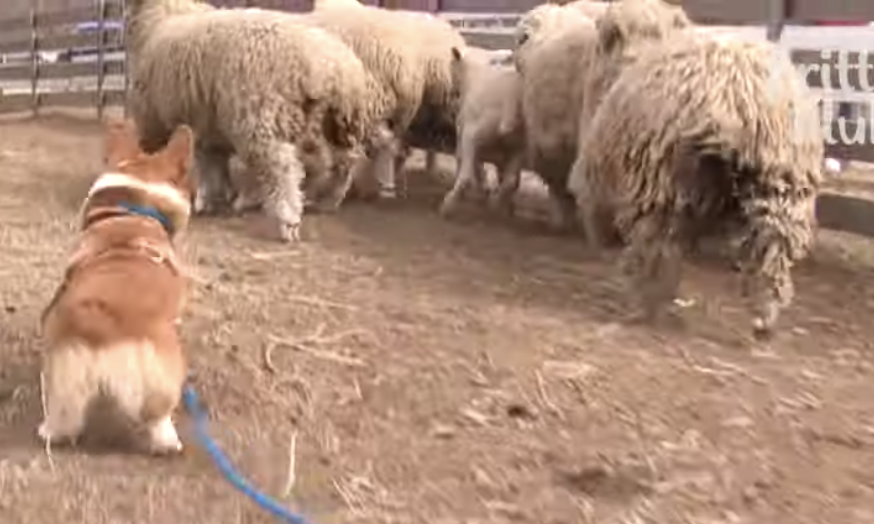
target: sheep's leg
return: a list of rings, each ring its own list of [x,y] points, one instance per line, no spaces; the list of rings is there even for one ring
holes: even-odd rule
[[[305,210],[312,208],[319,210],[319,203],[324,195],[333,191],[338,182],[336,173],[345,176],[337,167],[336,157],[343,154],[335,151],[323,140],[315,139],[305,147],[300,147],[299,151],[305,149],[309,151],[303,161],[305,166],[306,174],[303,183],[305,198]]]
[[[779,214],[769,213],[753,222],[748,226],[742,247],[743,254],[742,275],[744,295],[751,299],[750,308],[753,317],[753,333],[758,338],[764,338],[772,335],[781,310],[791,304],[794,296],[794,288],[791,276],[791,271],[793,264],[809,251],[812,236],[809,222],[793,217],[785,216],[786,211],[793,212],[792,206],[780,203],[781,208]],[[775,204],[764,204],[767,209]]]
[[[551,222],[556,229],[563,232],[571,231],[574,228],[576,216],[576,201],[567,188],[555,181],[547,184],[552,206],[550,210],[551,216]]]
[[[622,256],[622,268],[626,276],[630,294],[637,299],[643,318],[648,321],[653,321],[666,312],[676,297],[680,284],[682,272],[682,262],[686,240],[685,234],[687,230],[678,218],[665,220],[650,214],[636,222],[631,231],[630,242]]]
[[[745,274],[746,288],[753,288],[752,292],[746,292],[753,295],[751,306],[751,311],[753,315],[753,335],[758,338],[766,338],[772,335],[781,310],[791,303],[794,293],[794,288],[788,267],[767,277],[760,274]],[[750,281],[757,281],[754,285]]]
[[[408,145],[399,141],[396,147],[397,152],[393,168],[390,184],[387,179],[385,183],[381,182],[380,197],[390,199],[407,196],[408,182],[406,176],[405,165],[411,153],[412,148]]]
[[[304,199],[301,185],[305,177],[305,170],[295,145],[275,140],[264,143],[255,143],[255,147],[246,152],[245,156],[247,164],[258,179],[263,193],[264,210],[272,220],[278,239],[287,242],[299,240],[299,230],[303,213]]]
[[[524,159],[523,155],[514,155],[498,166],[499,180],[497,189],[493,196],[492,202],[492,206],[508,218],[514,216],[515,212],[514,198],[519,188],[521,180],[521,175]]]
[[[369,160],[358,148],[336,154],[335,164],[333,168],[335,172],[330,188],[325,196],[321,196],[314,204],[316,209],[322,212],[333,212],[337,210],[344,200],[354,181],[368,169]]]
[[[398,178],[398,174],[402,172],[402,168],[407,156],[407,152],[397,152],[401,145],[396,141],[392,140],[392,144],[381,147],[380,150],[384,149],[390,152],[388,157],[384,158],[382,152],[377,153],[371,161],[369,171],[370,175],[365,171],[360,172],[362,177],[374,177],[378,187],[378,197],[381,199],[395,199],[398,195],[397,182]]]
[[[486,166],[485,162],[478,162],[475,167],[474,174],[474,185],[468,187],[468,191],[472,191],[473,195],[473,200],[483,205],[488,201],[488,190]]]
[[[433,150],[428,149],[424,151],[426,155],[425,162],[425,171],[426,175],[430,176],[434,176],[436,174],[437,160],[437,152]]]
[[[578,222],[582,222],[587,244],[595,253],[601,253],[606,245],[606,238],[605,231],[610,225],[606,220],[600,196],[593,185],[591,179],[586,171],[587,167],[585,160],[580,155],[575,162],[569,177],[569,187],[572,187],[575,199]]]
[[[356,171],[352,181],[352,189],[359,198],[371,199],[394,195],[395,166],[398,143],[392,131],[384,123],[375,128],[367,138],[366,152],[368,157]],[[382,185],[391,189],[381,194]]]
[[[215,213],[226,207],[233,196],[234,189],[231,183],[228,168],[230,154],[220,149],[198,145],[195,149],[195,161],[198,173],[194,209],[196,214],[210,214]]]
[[[482,170],[482,165],[478,161],[474,137],[469,133],[462,133],[457,145],[456,157],[457,161],[456,174],[455,181],[451,189],[444,198],[439,210],[440,215],[447,217],[454,213],[465,189],[469,186],[471,182],[478,179],[480,175],[477,172]]]
[[[388,170],[384,169],[376,169],[375,172],[379,185],[379,197],[385,199],[397,199],[399,195],[404,194],[406,181],[404,173],[404,167],[409,156],[410,152],[410,147],[396,139],[393,149],[394,151],[391,166]],[[398,187],[399,179],[404,187],[399,192]]]
[[[392,131],[386,127],[380,127],[376,139],[373,143],[374,152],[371,164],[371,171],[379,186],[379,194],[380,198],[392,199],[396,197],[396,181],[402,168],[405,156],[399,161],[399,157],[402,153],[402,143]],[[362,169],[355,174],[359,177],[366,176],[366,170]]]

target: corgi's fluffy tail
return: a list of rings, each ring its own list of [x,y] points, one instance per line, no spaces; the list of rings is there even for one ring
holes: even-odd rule
[[[89,406],[98,395],[106,396],[113,400],[120,410],[134,422],[142,424],[148,428],[154,451],[181,450],[181,444],[169,418],[179,401],[184,374],[184,365],[180,358],[171,357],[169,353],[156,351],[151,341],[126,341],[99,348],[91,348],[84,344],[73,344],[53,349],[45,356],[44,375],[45,418],[38,431],[42,439],[61,440],[76,440],[84,428]]]

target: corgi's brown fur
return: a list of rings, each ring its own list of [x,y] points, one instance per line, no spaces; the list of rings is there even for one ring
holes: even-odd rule
[[[189,127],[179,127],[163,150],[149,156],[139,149],[136,130],[127,121],[113,121],[106,126],[105,171],[93,184],[81,208],[81,238],[69,262],[64,279],[43,315],[42,326],[47,345],[43,366],[46,413],[37,433],[44,441],[76,440],[83,431],[90,406],[99,395],[109,397],[126,416],[147,430],[149,446],[156,453],[178,452],[183,448],[170,416],[178,403],[187,369],[176,326],[185,298],[186,277],[172,245],[176,234],[186,228],[190,214],[191,185],[189,175],[194,137]]]

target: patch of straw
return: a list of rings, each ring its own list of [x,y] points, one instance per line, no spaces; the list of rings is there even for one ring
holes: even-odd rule
[[[47,419],[47,404],[45,382],[45,374],[40,371],[40,395],[43,418],[44,423]],[[54,471],[55,467],[51,447],[51,435],[45,435],[44,449],[50,468]]]
[[[263,358],[265,367],[272,372],[276,372],[276,368],[273,363],[272,354],[275,349],[280,346],[285,346],[319,359],[351,367],[366,367],[366,362],[361,359],[344,355],[330,350],[322,349],[323,346],[334,344],[346,338],[365,333],[361,330],[351,330],[329,335],[324,335],[325,325],[321,324],[312,335],[296,339],[272,335],[268,336],[269,343],[265,347]]]
[[[289,446],[289,454],[287,476],[285,485],[283,489],[283,498],[288,498],[293,490],[296,482],[296,450],[297,430],[291,436]]]

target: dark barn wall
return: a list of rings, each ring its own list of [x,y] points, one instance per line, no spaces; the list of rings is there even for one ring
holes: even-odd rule
[[[768,0],[667,0],[673,3],[682,4],[693,19],[701,23],[737,24],[764,22],[768,14]],[[365,3],[396,9],[407,9],[425,11],[477,12],[523,12],[546,0],[364,0]],[[797,22],[807,22],[819,20],[874,20],[874,0],[786,0],[794,6],[794,13],[790,13],[790,20]],[[97,0],[0,0],[2,6],[0,18],[24,16],[33,8],[43,12],[90,6],[96,7]],[[208,0],[213,4],[228,7],[239,7],[248,6],[293,11],[309,11],[312,7],[312,0]]]
[[[504,13],[523,12],[529,10],[535,6],[545,2],[534,0],[441,0],[440,10],[451,12],[491,12]]]

